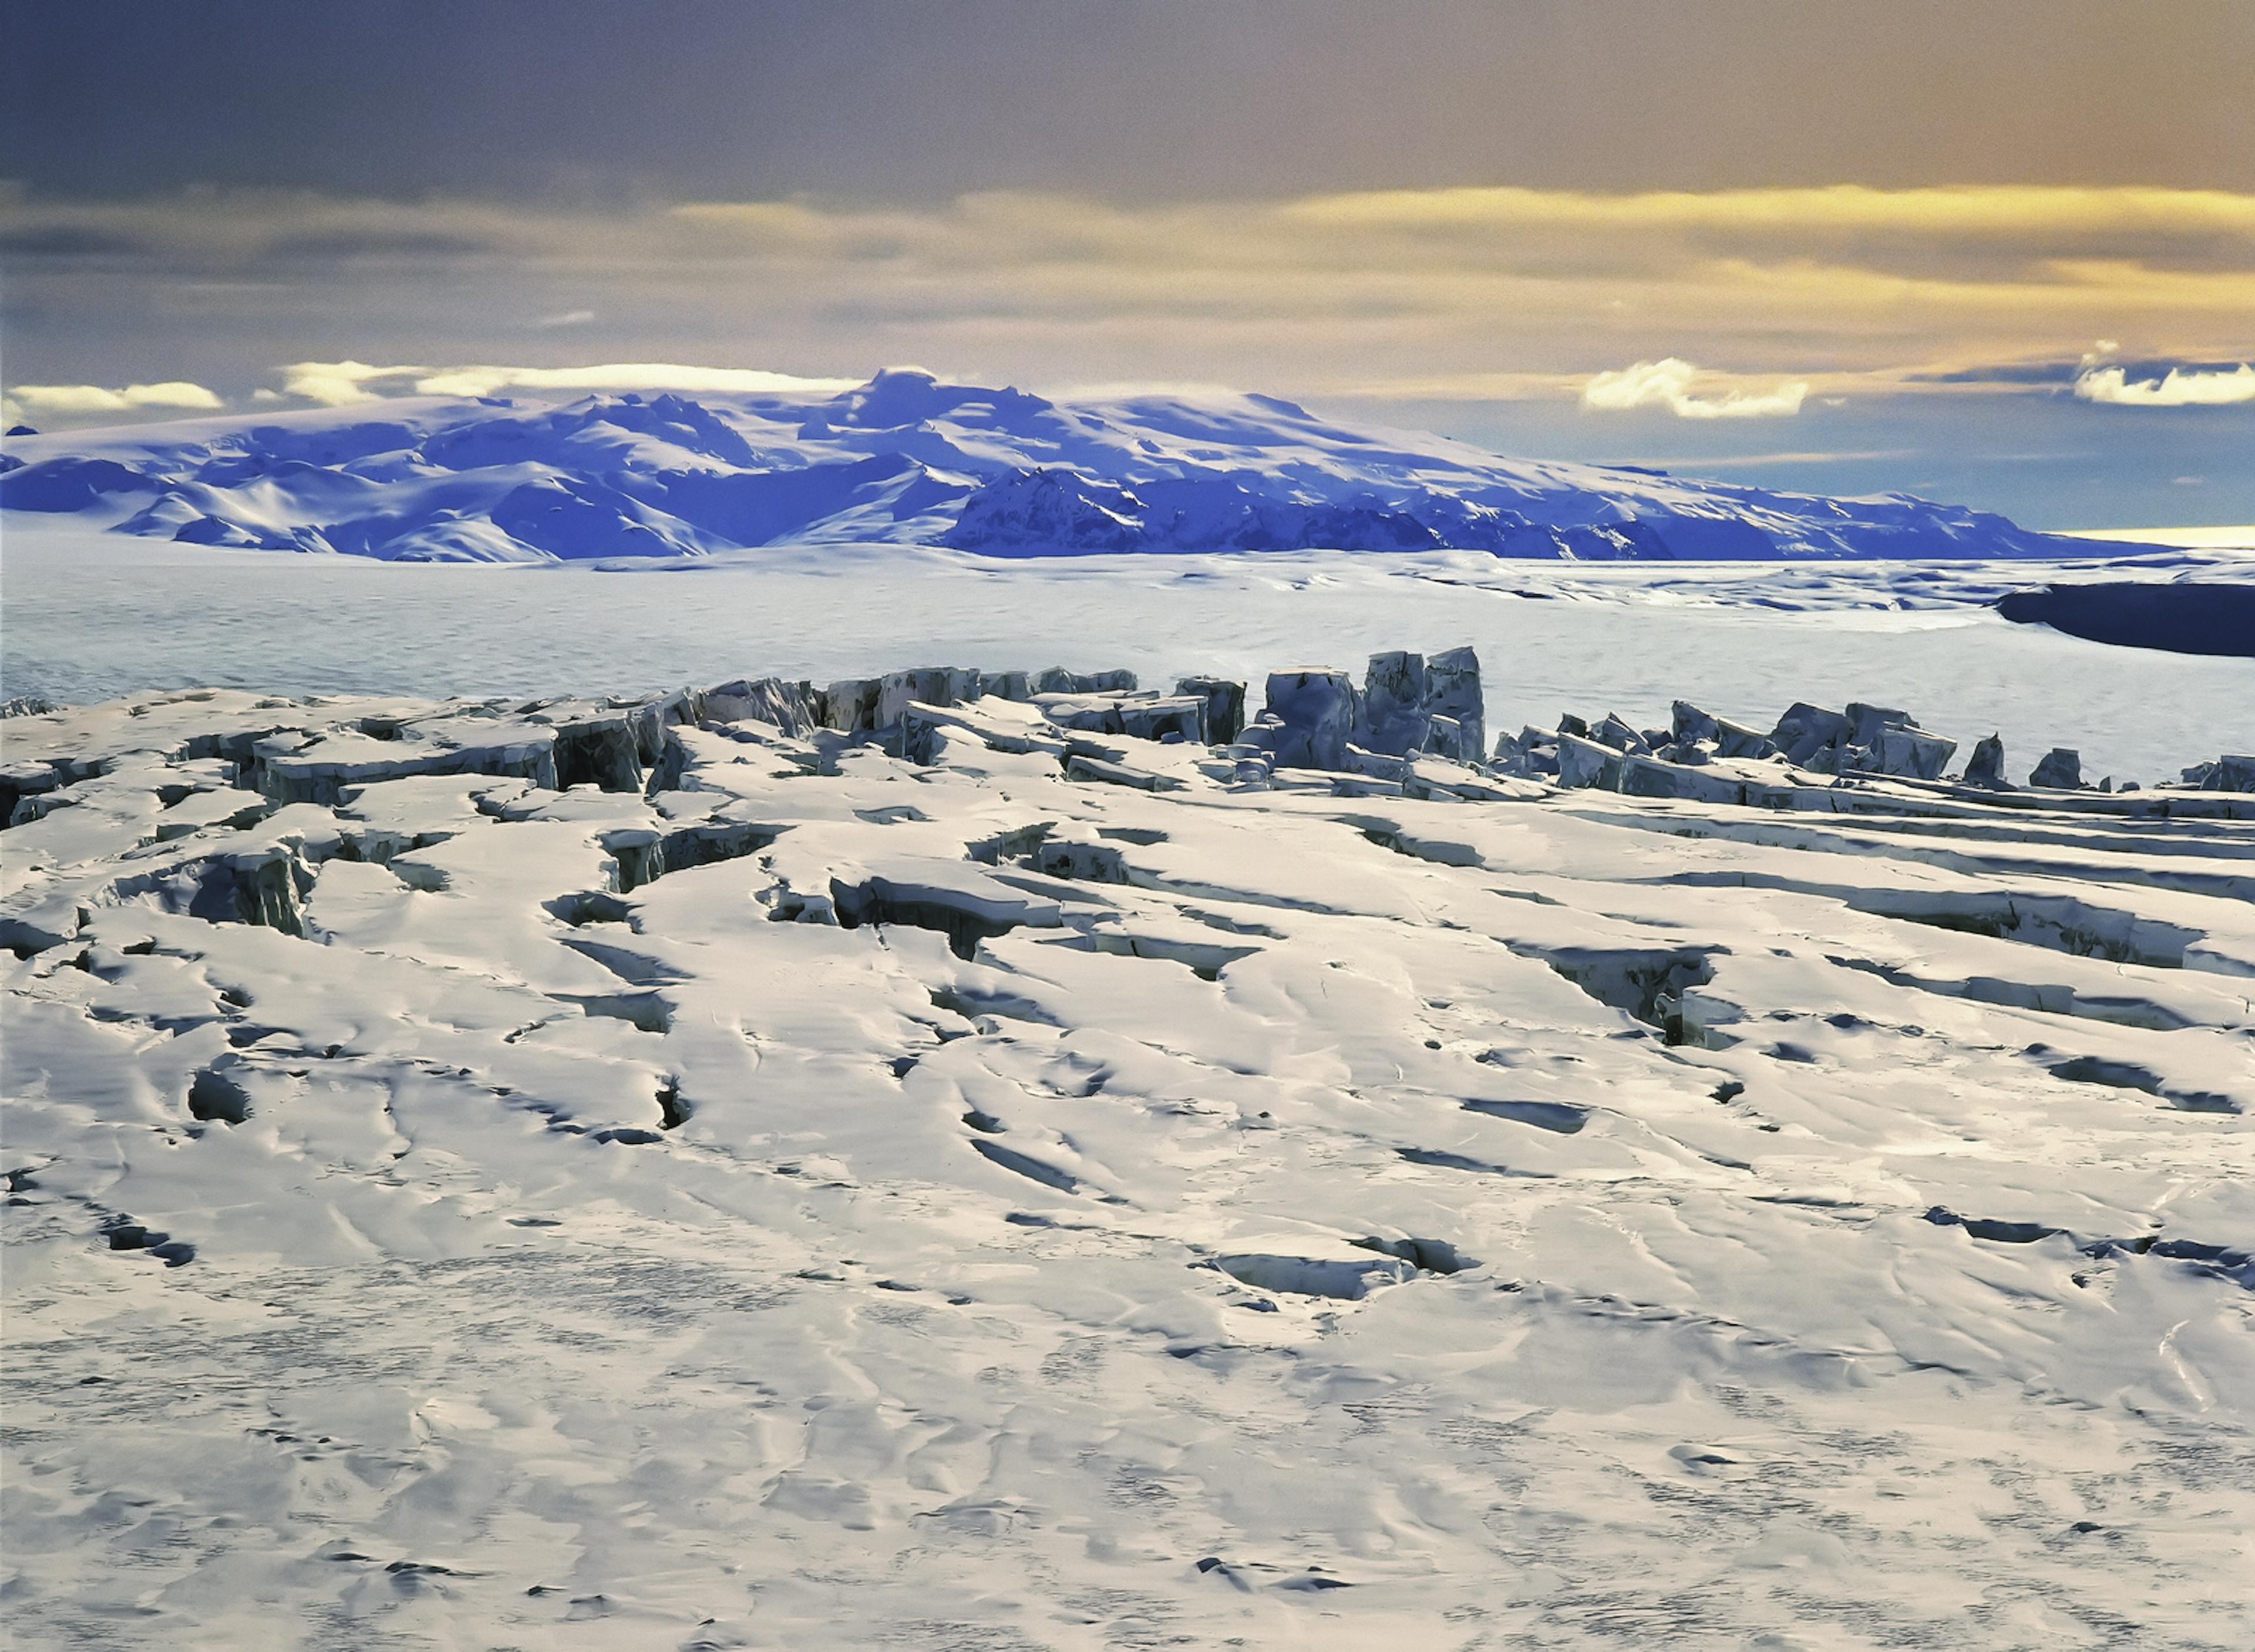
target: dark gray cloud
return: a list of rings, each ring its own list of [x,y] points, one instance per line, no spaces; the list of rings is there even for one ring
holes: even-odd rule
[[[2255,185],[2255,6],[2231,0],[1961,0],[1950,5],[1836,0],[1423,0],[1413,5],[1333,0],[952,0],[945,5],[858,0],[538,1],[72,0],[11,6],[0,73],[0,172],[60,195],[134,195],[193,184],[303,187],[344,194],[762,198],[802,192],[906,200],[1001,187],[1175,199],[1489,182],[1598,190],[1832,183],[2137,183],[2242,188]]]
[[[2024,361],[1972,365],[1945,371],[1914,372],[1903,375],[1904,383],[2003,387],[2034,386],[2055,389],[2062,395],[2070,394],[2079,376],[2091,369],[2094,358],[2087,355],[2042,361]],[[2106,356],[2106,366],[2122,369],[2131,380],[2156,379],[2173,372],[2207,374],[2231,372],[2240,365],[2238,358],[2194,359]]]
[[[0,258],[14,261],[74,261],[162,256],[162,245],[151,236],[121,228],[104,228],[69,223],[48,222],[16,225],[0,224]]]
[[[2063,357],[2048,361],[1986,363],[1944,370],[1915,372],[1905,375],[1905,383],[1916,384],[1986,386],[2053,386],[2064,393],[2069,390],[2081,363],[2082,357]]]

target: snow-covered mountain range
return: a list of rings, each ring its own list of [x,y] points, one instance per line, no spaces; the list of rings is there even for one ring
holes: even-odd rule
[[[840,395],[598,395],[566,404],[487,398],[398,398],[337,409],[10,438],[0,462],[0,504],[11,510],[87,514],[126,532],[210,545],[342,553],[395,560],[530,561],[704,557],[777,544],[868,543],[938,545],[995,556],[1331,548],[1376,551],[1463,549],[1534,559],[1648,559],[2051,557],[2062,547],[1997,515],[1891,494],[1850,501],[1678,478],[1658,471],[1512,460],[1441,436],[1345,425],[1263,395],[1168,395],[1053,400],[895,369]]]

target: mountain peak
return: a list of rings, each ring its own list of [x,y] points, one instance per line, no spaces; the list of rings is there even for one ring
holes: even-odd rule
[[[882,369],[865,384],[836,396],[820,410],[820,424],[860,430],[893,430],[930,423],[958,413],[976,414],[976,421],[1013,426],[1051,411],[1054,404],[1008,387],[1000,390],[945,382],[920,367]]]

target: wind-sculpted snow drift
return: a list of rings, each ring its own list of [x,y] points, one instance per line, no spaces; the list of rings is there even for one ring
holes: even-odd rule
[[[1683,706],[1664,730],[1602,717],[1486,740],[1469,650],[1277,671],[1260,706],[1225,680],[1142,692],[1125,674],[918,670],[825,686],[755,678],[639,701],[287,700],[213,690],[9,716],[4,861],[9,1620],[25,1643],[1085,1648],[1140,1645],[2224,1647],[2255,1639],[2239,1535],[2255,1524],[2255,761],[2228,755],[2176,784],[2101,791],[2053,752],[2035,788],[1891,708],[1797,706],[1760,731]]]
[[[494,399],[399,399],[322,411],[14,439],[0,463],[0,504],[11,510],[96,515],[124,531],[199,544],[338,552],[395,560],[526,561],[701,557],[774,544],[872,542],[941,545],[1004,557],[1115,552],[1469,549],[1515,558],[1626,559],[2057,557],[2060,545],[1993,515],[1893,494],[1851,502],[1675,478],[1655,471],[1509,460],[1437,436],[1342,425],[1270,397],[1224,395],[1056,401],[896,369],[838,397],[601,395],[562,406]]]

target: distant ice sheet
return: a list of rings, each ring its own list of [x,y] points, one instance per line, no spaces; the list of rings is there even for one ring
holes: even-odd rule
[[[2064,531],[2055,536],[2060,538],[2212,551],[2255,550],[2255,524],[2118,530]]]
[[[372,692],[425,694],[634,691],[769,672],[823,681],[910,664],[1128,666],[1152,681],[1216,671],[1255,681],[1282,664],[1359,665],[1377,649],[1475,644],[1485,664],[1490,729],[1602,704],[1640,724],[1661,721],[1679,694],[1725,715],[1765,725],[1794,699],[1889,703],[1963,742],[2001,732],[2011,763],[2026,766],[2054,742],[2080,747],[2087,773],[2152,780],[2255,740],[2255,664],[2115,649],[2001,621],[1984,606],[2002,592],[2059,577],[2209,577],[2255,566],[2218,552],[2083,564],[1528,565],[1472,553],[1125,556],[1005,563],[931,548],[838,545],[770,549],[674,570],[408,566],[171,545],[12,512],[0,519],[6,587],[0,671],[6,691],[81,702],[144,689],[213,685],[292,693]]]

